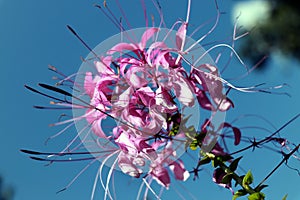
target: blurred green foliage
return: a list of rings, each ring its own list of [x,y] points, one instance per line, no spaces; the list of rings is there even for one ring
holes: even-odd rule
[[[14,189],[11,187],[5,187],[3,182],[4,182],[2,177],[0,177],[0,200],[12,200],[14,195]]]
[[[254,64],[261,60],[264,56],[272,54],[274,52],[279,52],[285,56],[293,58],[300,61],[300,2],[293,0],[266,0],[270,2],[271,8],[268,19],[258,24],[254,29],[250,31],[250,35],[243,41],[240,47],[240,53],[243,57],[248,59]],[[266,62],[265,62],[260,65],[261,68],[265,66]]]

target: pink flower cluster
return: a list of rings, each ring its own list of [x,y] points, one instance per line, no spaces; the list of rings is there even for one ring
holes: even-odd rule
[[[169,170],[174,174],[175,179],[184,181],[189,177],[189,173],[185,168],[183,162],[178,159],[176,143],[183,144],[187,141],[185,132],[180,127],[184,126],[182,122],[184,117],[182,111],[186,107],[193,107],[197,102],[203,109],[214,111],[225,111],[234,105],[222,92],[223,86],[216,67],[209,64],[203,64],[197,67],[191,65],[189,73],[184,67],[184,52],[181,51],[185,36],[187,26],[184,22],[178,30],[175,38],[177,49],[170,49],[164,41],[154,41],[155,35],[159,32],[159,28],[148,28],[143,34],[139,43],[119,43],[111,48],[105,55],[97,58],[94,63],[97,73],[85,72],[84,91],[90,98],[91,108],[87,110],[85,116],[95,135],[103,140],[114,144],[120,150],[117,163],[122,172],[137,178],[146,173],[152,177],[160,184],[166,188],[170,185]],[[109,117],[115,119],[117,123],[110,134],[106,133],[102,127],[103,120]],[[149,166],[147,170],[144,166]]]

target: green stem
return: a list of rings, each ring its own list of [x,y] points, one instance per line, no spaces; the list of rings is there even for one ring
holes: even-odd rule
[[[234,172],[230,170],[228,166],[224,163],[220,163],[219,165],[224,171],[232,174],[233,181],[234,179],[248,194],[252,194],[257,192],[250,186],[244,187],[242,183],[243,181],[243,179],[238,175]]]
[[[229,167],[223,162],[220,162],[219,165],[219,167],[225,171],[227,173],[228,173],[232,174],[233,181],[234,179],[237,183],[239,185],[249,194],[251,194],[256,193],[255,189],[254,189],[250,186],[244,187],[243,184],[243,179],[237,174],[233,171],[231,171]],[[206,153],[207,156],[213,161],[215,157],[216,156],[210,153]]]

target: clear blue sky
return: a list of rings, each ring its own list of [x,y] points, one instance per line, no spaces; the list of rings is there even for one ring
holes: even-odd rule
[[[68,23],[93,47],[111,35],[119,32],[93,5],[96,1],[63,0],[46,0],[42,1],[34,0],[21,1],[13,0],[0,0],[0,66],[2,74],[0,81],[0,86],[2,93],[0,101],[2,108],[0,123],[0,150],[1,154],[0,173],[4,177],[7,184],[16,187],[15,200],[48,200],[89,199],[98,163],[90,168],[65,192],[59,194],[55,192],[61,189],[84,167],[86,163],[70,163],[56,164],[46,167],[42,163],[31,160],[18,150],[22,148],[45,151],[58,150],[62,149],[67,142],[68,137],[59,137],[45,146],[44,141],[59,130],[58,126],[50,129],[47,125],[57,120],[59,113],[55,112],[33,109],[32,105],[47,105],[49,100],[25,90],[23,85],[28,84],[34,86],[37,82],[51,83],[53,74],[47,70],[48,63],[54,65],[66,74],[76,72],[81,64],[80,56],[84,57],[89,53],[72,34],[65,28]],[[232,98],[235,103],[236,107],[228,117],[229,121],[236,116],[243,114],[257,114],[263,116],[273,122],[278,128],[295,115],[300,113],[300,70],[299,63],[278,59],[273,61],[268,69],[259,73],[253,73],[248,79],[233,82],[239,85],[248,85],[265,82],[274,85],[286,83],[292,86],[285,90],[291,94],[292,98],[277,95],[257,94],[243,94],[236,92],[232,92]],[[271,186],[265,191],[270,200],[280,199],[288,192],[290,200],[300,200],[299,182],[300,177],[293,171],[284,166],[266,182]],[[231,199],[231,193],[213,184],[209,175],[213,171],[209,168],[201,173],[198,182],[190,182],[185,186],[201,200],[208,200]],[[253,154],[247,153],[248,158],[242,162],[244,170],[251,168],[258,183],[280,160],[280,156],[272,153],[261,154],[266,150],[260,150]],[[191,25],[198,25],[216,15],[214,4],[208,0],[202,1],[194,0],[191,15]],[[186,1],[167,1],[162,2],[166,22],[169,27],[179,18],[185,19]],[[232,23],[230,19],[230,12],[234,1],[220,2],[219,7],[228,14],[222,16],[217,30],[213,37],[221,39],[231,35],[232,29]],[[139,3],[120,0],[133,27],[140,27],[144,26],[143,14]],[[120,200],[132,199],[127,184],[134,185],[138,182],[117,173],[115,178],[117,187],[124,187]],[[296,143],[300,143],[300,134],[299,130],[300,120],[298,120],[281,132]],[[234,59],[226,76],[242,72],[242,67]],[[256,130],[245,130],[246,135],[264,134]],[[243,125],[255,125],[258,121],[252,118]],[[175,192],[170,192],[173,199],[179,198]],[[113,0],[110,6],[118,13]],[[294,166],[300,168],[299,162],[293,162]],[[153,8],[149,8],[149,13],[154,12]],[[212,37],[207,41],[213,41]],[[200,37],[195,34],[194,38]]]

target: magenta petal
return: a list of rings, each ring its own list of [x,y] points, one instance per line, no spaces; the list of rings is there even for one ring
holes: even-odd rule
[[[190,107],[194,105],[194,98],[193,94],[192,89],[189,83],[183,76],[179,75],[178,76],[178,80],[173,83],[176,96],[180,102],[184,104],[185,105]]]
[[[220,146],[221,145],[217,142],[214,147],[212,151],[211,149],[211,153],[212,153],[217,156],[223,156],[228,155],[225,151],[224,153],[224,149]]]
[[[203,90],[209,94],[211,98],[214,102],[218,109],[218,110],[222,111],[226,111],[227,110],[231,107],[233,107],[233,104],[231,100],[226,97],[223,93],[223,83],[219,79],[218,69],[214,66],[208,64],[204,64],[200,66],[199,65],[198,70],[193,70],[192,73],[194,79],[193,80],[196,84],[200,84],[203,88]]]
[[[115,137],[115,142],[120,148],[121,149],[129,155],[131,155],[136,156],[138,151],[135,146],[134,142],[135,138],[131,138],[133,137],[124,130],[120,132],[118,137],[116,139]]]
[[[190,175],[188,171],[186,170],[185,169],[182,161],[180,159],[178,162],[174,162],[169,166],[171,170],[175,176],[175,179],[183,181],[187,180]]]
[[[163,186],[168,189],[170,184],[170,177],[167,170],[161,166],[158,166],[153,169],[152,170],[150,174],[151,174],[153,178],[157,181],[157,183]]]
[[[157,159],[158,156],[155,150],[148,144],[147,144],[145,140],[141,140],[138,145],[138,150],[139,150],[145,153],[150,159],[154,161],[156,159]]]
[[[170,95],[168,91],[161,87],[160,87],[156,90],[155,103],[159,112],[169,113],[173,113],[174,112],[178,109],[173,100],[171,95]]]
[[[117,53],[125,51],[134,51],[139,49],[135,46],[135,45],[127,43],[120,43],[116,45],[110,49],[107,53],[110,54]]]
[[[113,75],[115,74],[113,70],[110,67],[112,59],[112,57],[110,56],[106,56],[108,57],[101,58],[101,61],[95,61],[94,64],[98,72],[102,75]]]
[[[228,99],[225,95],[220,95],[222,94],[218,95],[218,97],[216,97],[215,96],[214,101],[218,107],[219,110],[222,111],[226,111],[231,107],[233,107],[233,105],[232,101]]]
[[[176,34],[176,45],[179,50],[181,50],[183,41],[185,40],[186,34],[187,23],[183,22],[179,29],[178,30]]]
[[[140,47],[142,51],[146,46],[148,40],[157,32],[158,32],[159,29],[157,28],[150,28],[146,30],[143,34],[141,40]]]
[[[197,95],[197,98],[198,102],[202,108],[209,110],[215,110],[215,109],[211,102],[208,98],[204,91],[203,90],[199,90],[196,95]]]
[[[222,128],[227,127],[227,128],[231,128],[234,134],[234,140],[235,138],[234,144],[237,145],[240,143],[241,139],[241,133],[240,129],[236,128],[238,127],[233,127],[231,124],[224,122],[226,123],[221,124],[217,131],[218,131]]]
[[[127,155],[122,152],[119,155],[118,160],[118,164],[122,172],[136,178],[139,178],[141,174],[141,172],[132,162],[127,156]]]
[[[131,66],[128,70],[125,75],[127,80],[130,84],[132,86],[135,88],[138,88],[146,86],[148,84],[148,80],[146,78],[147,74],[147,70],[145,68],[137,67],[133,67]]]
[[[93,97],[94,91],[96,87],[96,83],[93,82],[93,77],[91,72],[86,72],[86,74],[84,82],[84,87],[86,94],[87,94],[91,97]]]
[[[164,42],[154,42],[154,43],[150,45],[149,49],[147,50],[147,54],[148,56],[146,58],[147,63],[151,66],[158,65],[160,64],[160,62],[164,56],[164,55],[166,52],[167,51],[163,51],[168,48]],[[161,67],[168,67],[168,63],[163,63],[165,64]]]
[[[146,87],[143,87],[138,89],[136,92],[137,95],[145,106],[150,107],[155,103],[155,98],[154,100],[155,94],[149,86]]]
[[[240,143],[241,139],[241,133],[240,129],[239,129],[235,127],[232,128],[233,130],[235,140],[234,144],[237,145]]]
[[[92,125],[92,129],[95,135],[96,135],[101,138],[105,138],[107,137],[102,129],[102,125],[101,123],[102,119],[99,119],[95,121]]]
[[[226,174],[224,170],[220,168],[216,168],[218,169],[214,170],[213,177],[213,181],[220,186],[221,186],[228,189],[234,194],[233,190],[232,189],[231,183],[226,184],[222,183],[222,180],[223,178]]]
[[[92,130],[94,134],[101,138],[106,138],[106,136],[102,129],[102,125],[101,122],[103,121],[101,120],[106,118],[106,115],[97,111],[93,109],[88,109],[86,113],[86,119],[88,122],[88,123],[92,125]]]

